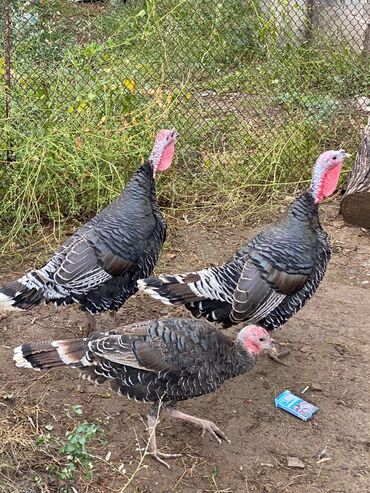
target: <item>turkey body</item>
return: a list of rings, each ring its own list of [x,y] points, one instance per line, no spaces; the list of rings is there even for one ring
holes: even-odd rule
[[[228,379],[248,371],[255,365],[255,357],[244,350],[240,344],[234,342],[206,322],[192,319],[164,319],[133,324],[108,333],[92,333],[89,338],[45,343],[26,344],[20,347],[23,362],[25,359],[33,369],[46,369],[64,364],[82,369],[88,379],[101,383],[109,379],[113,388],[120,394],[139,401],[157,403],[173,403],[213,392]]]
[[[149,441],[147,451],[160,462],[169,467],[163,458],[178,457],[178,454],[166,454],[158,450],[155,431],[160,413],[164,412],[173,418],[178,418],[195,424],[211,434],[220,444],[222,440],[229,441],[224,433],[211,421],[186,414],[176,409],[177,402],[209,393],[214,391],[228,379],[244,373],[252,368],[260,351],[270,346],[272,342],[264,328],[253,326],[244,328],[239,334],[236,342],[232,341],[207,322],[191,319],[165,319],[135,323],[108,333],[92,333],[89,337],[82,339],[38,342],[25,344],[14,349],[15,366],[40,370],[45,370],[64,365],[81,369],[85,377],[100,384],[110,379],[112,388],[120,394],[135,400],[152,403],[148,416]]]
[[[137,289],[136,284],[137,280],[150,275],[156,263],[166,236],[166,224],[158,206],[151,162],[147,161],[136,172],[120,196],[67,239],[45,266],[38,270],[31,271],[21,278],[7,285],[0,290],[0,305],[8,305],[12,308],[26,309],[42,301],[53,302],[57,305],[68,304],[75,302],[79,303],[82,309],[92,314],[107,310],[117,310]]]
[[[221,266],[183,274],[163,276],[141,280],[138,284],[142,290],[165,303],[172,304],[183,304],[196,317],[205,317],[210,321],[221,323],[225,327],[242,322],[250,324],[257,324],[268,330],[274,330],[282,325],[301,308],[312,297],[324,276],[331,253],[329,238],[320,225],[318,209],[311,194],[308,190],[297,198],[278,221],[267,228],[238,250],[230,261]]]
[[[132,335],[125,332],[117,341],[122,348],[129,348],[128,361],[125,365],[104,359],[102,364],[94,367],[93,371],[96,376],[115,380],[113,386],[120,394],[140,401],[156,403],[172,403],[200,396],[214,391],[228,379],[243,373],[254,366],[255,358],[206,323],[187,319],[169,319],[161,321],[138,323],[131,329]],[[96,361],[100,354],[106,355],[104,338],[90,343],[87,360]],[[129,361],[134,354],[137,367],[130,366]],[[123,353],[122,362],[127,362]]]

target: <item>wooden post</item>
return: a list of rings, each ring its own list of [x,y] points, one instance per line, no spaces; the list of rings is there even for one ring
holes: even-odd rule
[[[341,202],[340,210],[345,220],[349,223],[367,228],[370,228],[370,116],[368,122],[363,132],[361,142],[352,171],[348,179],[346,191]]]

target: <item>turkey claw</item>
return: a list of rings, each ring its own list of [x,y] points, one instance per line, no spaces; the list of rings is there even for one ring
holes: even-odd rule
[[[170,469],[170,465],[164,460],[162,459],[167,458],[176,458],[181,457],[181,454],[168,454],[155,450],[157,451],[147,452],[147,453],[153,457],[153,459],[157,460],[159,462],[164,465],[169,469]]]
[[[210,434],[220,445],[222,442],[222,440],[227,441],[225,442],[230,443],[230,441],[224,433],[224,432],[217,427],[212,421],[206,420],[202,420],[201,427],[202,425],[202,437],[204,437],[206,432],[210,433]]]

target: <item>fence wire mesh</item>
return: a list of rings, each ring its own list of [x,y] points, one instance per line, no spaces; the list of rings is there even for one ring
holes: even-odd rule
[[[2,37],[0,60],[1,85],[0,118],[2,128],[0,186],[3,202],[0,208],[0,222],[7,234],[50,220],[85,216],[93,213],[119,191],[130,174],[149,152],[157,128],[175,126],[181,135],[172,174],[160,181],[161,204],[169,211],[191,217],[195,212],[214,219],[227,212],[241,218],[256,207],[272,203],[279,193],[291,191],[308,180],[313,161],[324,148],[342,147],[355,152],[360,127],[365,122],[369,104],[370,3],[366,0],[138,0],[77,3],[71,0],[3,0]]]

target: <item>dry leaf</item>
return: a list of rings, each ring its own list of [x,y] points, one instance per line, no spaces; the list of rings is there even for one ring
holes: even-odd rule
[[[123,81],[123,85],[132,93],[135,93],[137,88],[137,84],[135,80],[133,79],[126,79]]]

